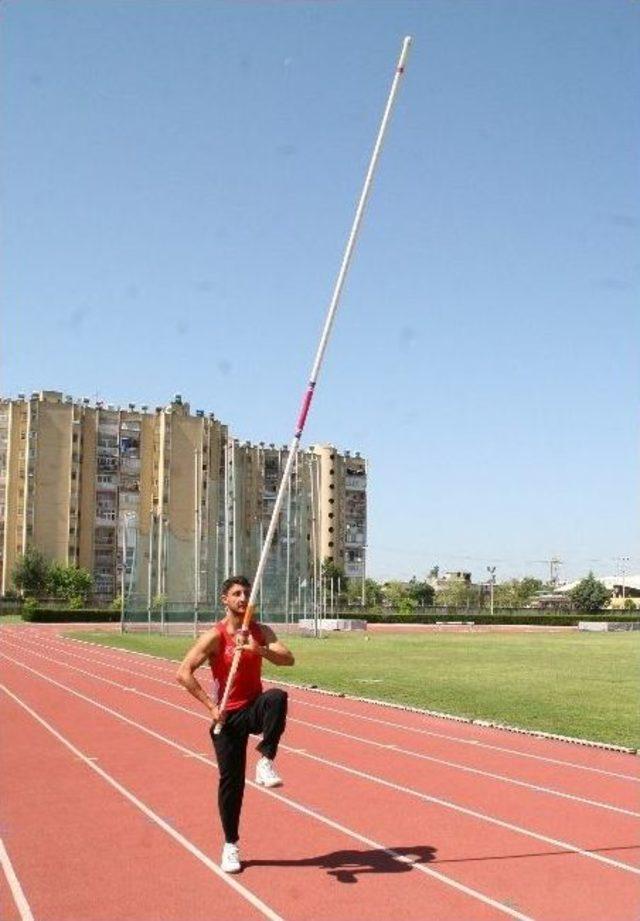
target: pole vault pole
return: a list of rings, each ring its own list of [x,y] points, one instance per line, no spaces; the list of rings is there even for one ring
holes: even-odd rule
[[[320,370],[353,253],[383,142],[406,63],[412,39],[408,35],[404,40],[387,101],[347,243],[330,302],[324,326],[291,443],[268,529],[262,548],[240,634],[247,636],[266,562],[295,459],[313,397]],[[216,735],[220,733],[230,692],[234,681],[242,651],[237,648],[233,658],[226,686],[219,707],[220,718],[213,731]]]

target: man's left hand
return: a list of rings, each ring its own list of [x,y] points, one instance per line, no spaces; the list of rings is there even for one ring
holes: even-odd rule
[[[236,649],[256,655],[260,655],[261,646],[250,633],[248,635],[243,633],[242,631],[238,631],[235,636]]]

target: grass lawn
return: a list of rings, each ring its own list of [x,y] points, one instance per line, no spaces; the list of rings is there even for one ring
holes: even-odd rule
[[[323,639],[289,637],[284,640],[297,657],[294,668],[278,669],[265,662],[264,675],[331,690],[471,717],[495,720],[516,726],[640,748],[640,635],[631,633],[607,634],[423,634],[403,635],[399,634],[333,634]],[[172,659],[181,659],[192,639],[156,636],[72,633],[79,638],[149,653]]]

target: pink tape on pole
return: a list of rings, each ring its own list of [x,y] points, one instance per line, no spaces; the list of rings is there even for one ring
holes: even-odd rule
[[[313,395],[315,385],[314,383],[310,383],[304,397],[299,417],[296,426],[296,437],[300,436],[304,427]]]

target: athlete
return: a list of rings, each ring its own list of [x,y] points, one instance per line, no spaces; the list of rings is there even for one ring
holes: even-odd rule
[[[261,756],[256,768],[256,783],[268,787],[280,786],[282,782],[273,765],[280,739],[285,727],[287,707],[287,692],[274,688],[263,692],[261,672],[263,658],[278,666],[294,665],[294,657],[287,647],[280,642],[270,627],[251,621],[248,635],[241,630],[250,594],[250,582],[243,576],[232,576],[223,583],[221,596],[225,612],[224,618],[199,638],[186,655],[177,672],[177,681],[208,709],[213,721],[210,731],[219,769],[218,806],[225,839],[220,866],[227,873],[240,872],[241,866],[238,843],[240,816],[245,783],[246,753],[249,734],[262,734],[263,738],[256,747]],[[221,734],[215,735],[213,730],[220,716],[218,705],[224,691],[235,649],[243,650],[227,704]],[[208,660],[213,674],[213,699],[200,684],[194,672]]]

